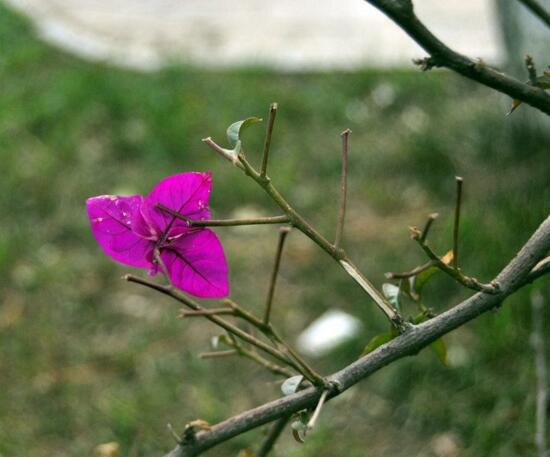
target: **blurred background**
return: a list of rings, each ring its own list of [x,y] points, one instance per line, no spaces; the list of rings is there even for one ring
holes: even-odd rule
[[[178,304],[120,279],[129,269],[104,256],[90,234],[84,203],[92,195],[146,193],[164,176],[190,170],[210,170],[215,174],[211,206],[215,218],[279,214],[273,204],[243,175],[205,147],[200,139],[210,135],[223,144],[227,125],[249,116],[265,116],[270,102],[279,101],[270,168],[275,185],[330,239],[334,230],[338,199],[341,131],[351,127],[349,209],[343,246],[378,287],[385,281],[383,272],[407,270],[425,261],[408,234],[409,225],[422,225],[430,212],[440,212],[430,242],[441,253],[450,248],[455,174],[465,178],[461,243],[463,270],[487,281],[505,265],[550,211],[550,190],[548,121],[524,105],[506,119],[511,99],[445,71],[419,72],[409,61],[424,54],[399,29],[372,7],[360,0],[284,2],[169,1],[13,0],[0,2],[0,84],[0,456],[92,456],[100,443],[117,442],[123,457],[160,455],[174,446],[166,423],[178,430],[197,417],[213,423],[280,396],[280,381],[244,359],[199,360],[218,330],[207,322],[177,319]],[[303,446],[285,432],[273,455],[294,457],[533,456],[535,381],[531,329],[530,294],[537,288],[549,297],[548,281],[540,281],[510,298],[504,306],[447,336],[448,366],[443,366],[430,350],[393,364],[331,402]],[[343,311],[361,323],[344,343],[307,356],[321,373],[331,373],[358,358],[371,337],[388,329],[385,319],[337,265],[303,236],[294,231],[289,237],[275,299],[274,322],[293,343],[313,321],[328,311]],[[417,1],[419,15],[456,49],[505,69],[523,81],[522,55],[530,51],[541,70],[549,64],[548,32],[515,1]],[[264,303],[277,239],[277,228],[266,226],[217,229],[230,263],[232,298],[260,314]],[[425,303],[439,313],[470,294],[440,275],[427,286]],[[266,430],[256,429],[210,451],[207,456],[237,456],[242,449],[257,448]],[[251,160],[259,161],[264,128],[247,130],[245,142]],[[416,314],[410,305],[404,314]]]

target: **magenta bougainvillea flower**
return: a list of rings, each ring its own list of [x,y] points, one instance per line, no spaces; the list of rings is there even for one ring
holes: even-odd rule
[[[161,269],[155,260],[155,250],[157,248],[172,283],[180,289],[198,297],[211,298],[227,296],[229,289],[227,264],[221,243],[212,230],[202,227],[194,227],[184,220],[179,219],[156,207],[160,204],[192,220],[203,220],[211,218],[208,203],[212,182],[211,173],[187,172],[168,177],[160,181],[148,195],[116,196],[106,195],[89,198],[87,202],[87,210],[94,236],[107,255],[121,263],[135,267],[148,268],[151,275],[155,274]]]

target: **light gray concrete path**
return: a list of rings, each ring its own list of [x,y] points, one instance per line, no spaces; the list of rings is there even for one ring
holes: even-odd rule
[[[90,59],[103,60],[144,70],[156,69],[167,62],[180,61],[209,66],[230,66],[242,64],[264,64],[285,70],[352,68],[363,66],[394,66],[409,65],[411,58],[423,55],[422,51],[400,30],[383,15],[363,0],[220,0],[2,0],[33,19],[39,34],[48,41]],[[415,0],[415,7],[419,15],[439,35],[459,51],[494,62],[499,60],[501,55],[492,0]]]

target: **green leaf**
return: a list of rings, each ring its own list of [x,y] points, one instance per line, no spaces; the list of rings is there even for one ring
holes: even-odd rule
[[[257,117],[250,117],[244,120],[238,121],[230,125],[227,129],[227,136],[230,143],[232,147],[236,148],[240,147],[241,136],[243,131],[251,125],[262,122],[262,119]]]
[[[383,283],[382,288],[384,294],[388,300],[397,310],[401,309],[399,301],[399,294],[400,290],[399,287],[389,283]]]
[[[430,347],[444,366],[448,366],[447,353],[447,348],[445,343],[443,339],[439,338],[432,343],[431,342]]]
[[[391,331],[385,332],[377,335],[372,338],[363,350],[362,355],[363,357],[376,349],[380,346],[392,340],[396,335]]]
[[[285,380],[282,385],[281,388],[282,393],[286,396],[290,395],[295,393],[299,387],[304,377],[301,375],[296,375]]]
[[[436,266],[432,266],[415,276],[413,286],[414,292],[420,297],[424,286],[432,276],[436,274],[440,270]],[[447,266],[452,262],[453,258],[453,251],[448,251],[441,259]]]

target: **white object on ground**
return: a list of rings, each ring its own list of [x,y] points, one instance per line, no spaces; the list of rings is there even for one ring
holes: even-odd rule
[[[348,340],[354,337],[361,330],[362,324],[358,319],[345,312],[338,310],[329,310],[322,315],[310,324],[298,337],[297,346],[300,351],[309,356],[321,356],[329,352]]]

